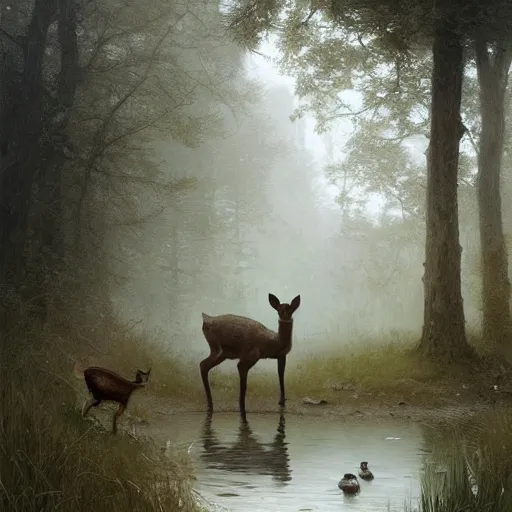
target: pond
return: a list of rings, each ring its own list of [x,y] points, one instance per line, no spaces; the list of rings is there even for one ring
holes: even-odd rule
[[[208,421],[206,413],[181,413],[156,419],[151,426],[151,435],[163,446],[169,439],[173,446],[188,450],[195,463],[197,479],[196,488],[205,499],[231,511],[249,510],[253,512],[316,511],[403,511],[405,502],[416,505],[419,494],[419,475],[425,451],[422,426],[391,419],[376,422],[366,419],[350,419],[324,415],[264,414],[248,414],[248,425],[240,422],[238,414],[219,412]],[[362,491],[356,496],[344,496],[337,486],[339,480],[345,472],[357,473],[359,462],[366,460],[375,477],[372,482],[360,481]]]

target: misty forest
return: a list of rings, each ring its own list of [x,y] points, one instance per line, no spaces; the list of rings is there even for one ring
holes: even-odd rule
[[[302,0],[174,0],[0,0],[0,510],[17,512],[162,511],[280,511],[503,512],[512,510],[512,325],[509,252],[512,242],[512,96],[508,82],[512,59],[512,5],[509,1],[421,0]]]

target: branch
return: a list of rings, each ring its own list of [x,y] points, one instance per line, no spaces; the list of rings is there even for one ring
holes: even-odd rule
[[[463,125],[464,127],[465,132],[463,133],[467,134],[469,140],[471,145],[477,156],[478,158],[479,153],[479,149],[478,145],[475,140],[471,132],[467,126]]]
[[[119,227],[122,226],[133,226],[140,225],[145,223],[149,220],[157,217],[165,211],[167,207],[161,205],[160,207],[149,213],[145,215],[141,215],[141,216],[131,220],[116,222],[111,222],[110,225]]]
[[[475,184],[473,183],[472,183],[466,179],[461,177],[459,177],[459,181],[465,185],[471,188],[475,188]]]
[[[103,153],[105,149],[105,137],[107,130],[114,118],[116,114],[136,92],[148,78],[155,58],[161,46],[174,26],[170,25],[164,33],[155,46],[151,53],[147,67],[143,75],[110,110],[93,138],[92,145],[93,148],[85,166],[85,173],[82,180],[80,194],[77,203],[76,217],[80,219],[88,184],[96,161]],[[81,231],[77,229],[77,234]]]
[[[306,19],[303,21],[301,23],[302,26],[306,26],[311,19],[316,13],[318,10],[318,8],[311,8],[310,12]]]
[[[104,142],[103,147],[103,151],[121,140],[134,135],[143,131],[150,127],[155,125],[159,120],[168,115],[169,111],[165,110],[165,111],[160,113],[158,116],[154,117],[142,124],[126,131],[117,136],[110,139]]]
[[[347,112],[335,112],[346,105],[342,105],[334,109],[330,115],[324,118],[324,123],[329,122],[336,119],[344,117],[351,117],[358,116],[371,110],[379,107],[381,105],[372,105],[364,108],[356,112],[351,111]]]

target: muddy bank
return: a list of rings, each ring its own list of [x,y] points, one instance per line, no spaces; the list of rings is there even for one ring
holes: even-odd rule
[[[311,390],[305,394],[291,386],[287,394],[286,413],[299,415],[336,416],[342,418],[360,417],[377,420],[393,418],[422,423],[456,420],[486,412],[496,408],[508,408],[512,406],[512,390],[500,384],[498,392],[494,388],[494,379],[491,371],[463,371],[459,369],[440,380],[418,381],[411,378],[397,380],[394,390],[384,387],[380,390],[378,386],[371,388],[349,382],[337,382],[321,389]],[[143,400],[152,414],[171,415],[183,412],[206,412],[206,405],[201,388],[198,386],[186,396],[160,397],[152,394],[150,386],[145,392]],[[279,414],[277,382],[275,390],[270,384],[263,389],[256,384],[252,388],[249,382],[246,402],[248,414],[255,413]],[[238,384],[235,380],[228,385],[212,385],[214,410],[218,412],[238,412]]]
[[[375,421],[392,418],[420,423],[448,422],[473,416],[492,410],[496,406],[488,401],[481,401],[458,403],[454,402],[445,404],[431,405],[411,404],[401,401],[394,404],[390,403],[361,402],[357,403],[330,403],[319,405],[306,404],[300,399],[288,401],[284,410],[286,414],[338,417],[342,420],[353,418],[364,418]],[[165,416],[170,416],[182,413],[201,412],[207,413],[205,404],[187,402],[170,398],[161,398],[153,396],[147,396],[144,401],[150,408],[152,415]],[[280,409],[275,400],[247,400],[247,412],[249,419],[251,413],[279,414]],[[236,400],[229,403],[220,403],[214,404],[214,412],[227,412],[238,413],[238,406]]]

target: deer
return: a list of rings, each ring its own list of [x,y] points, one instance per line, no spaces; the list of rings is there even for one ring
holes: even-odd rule
[[[240,383],[239,398],[239,408],[242,419],[246,420],[245,400],[247,385],[247,376],[250,369],[261,359],[277,359],[280,392],[279,407],[284,408],[286,401],[284,379],[287,355],[292,349],[292,340],[293,314],[300,305],[300,295],[296,296],[289,304],[283,303],[274,295],[269,293],[268,298],[270,306],[278,312],[278,332],[272,331],[258,321],[242,316],[228,314],[213,316],[202,313],[203,322],[202,331],[210,349],[210,355],[200,362],[200,370],[206,396],[208,412],[213,414],[213,402],[208,377],[209,371],[227,359],[239,361],[237,365]]]
[[[117,434],[117,420],[125,412],[130,397],[135,390],[144,387],[144,383],[148,381],[151,372],[151,368],[146,372],[139,370],[136,371],[135,381],[131,381],[108,369],[97,367],[88,367],[83,372],[88,391],[93,395],[92,398],[85,402],[82,409],[82,417],[86,416],[91,408],[100,405],[102,401],[111,401],[119,403],[119,407],[113,417],[113,426],[112,433]]]

